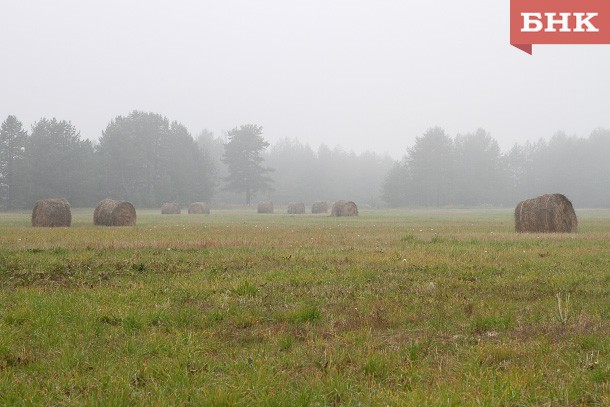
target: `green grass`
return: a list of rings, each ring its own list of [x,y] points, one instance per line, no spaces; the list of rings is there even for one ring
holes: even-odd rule
[[[2,214],[0,221],[0,405],[494,405],[610,405],[610,210],[579,211],[579,234],[514,234],[511,210],[363,210],[358,218],[335,218],[319,215],[261,215],[245,210],[217,210],[208,216],[160,215],[155,211],[138,210],[137,228],[93,227],[90,210],[74,210],[72,228],[49,229],[29,227],[29,213]],[[558,309],[558,293],[562,299],[562,314]]]

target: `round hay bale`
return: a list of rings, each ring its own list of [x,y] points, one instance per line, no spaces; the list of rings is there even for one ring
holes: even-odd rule
[[[181,212],[181,208],[179,204],[174,202],[167,202],[162,205],[161,210],[161,214],[180,214]]]
[[[329,205],[328,202],[324,201],[317,201],[312,204],[312,206],[311,210],[312,214],[327,213]]]
[[[572,233],[577,232],[577,218],[571,202],[564,195],[558,194],[548,194],[520,202],[515,209],[515,232]]]
[[[305,204],[303,203],[296,203],[292,202],[294,203],[289,203],[287,211],[288,214],[304,214],[305,212]]]
[[[332,208],[330,211],[330,216],[358,216],[358,208],[354,202],[341,200],[334,203]]]
[[[331,216],[358,216],[358,209],[355,203],[351,201],[339,200],[333,204],[331,211]]]
[[[208,204],[204,202],[195,202],[190,205],[188,209],[188,214],[210,214],[210,209]]]
[[[44,200],[40,200],[35,203],[32,214],[32,226],[37,227],[69,227],[71,224],[71,210],[70,205],[66,199],[45,199]]]
[[[136,223],[136,211],[133,205],[129,202],[110,199],[104,199],[98,203],[94,211],[94,225],[111,226],[134,226]]]
[[[273,213],[274,208],[273,207],[273,203],[269,201],[263,201],[258,203],[257,212],[260,213]]]

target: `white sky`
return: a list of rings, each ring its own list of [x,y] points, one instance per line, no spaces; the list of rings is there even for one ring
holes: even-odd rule
[[[264,126],[264,135],[270,143],[284,137],[295,137],[315,148],[322,142],[358,152],[368,149],[400,157],[427,128],[439,125],[452,135],[486,128],[505,150],[515,143],[549,137],[558,130],[585,137],[596,127],[610,128],[610,45],[535,45],[533,57],[509,46],[509,1],[482,0],[440,1],[234,0],[171,1],[1,0],[0,5],[0,121],[13,113],[28,127],[41,117],[71,120],[85,138],[97,139],[111,119],[135,109],[160,113],[187,126],[193,135],[207,127],[218,135],[240,124],[255,123]]]

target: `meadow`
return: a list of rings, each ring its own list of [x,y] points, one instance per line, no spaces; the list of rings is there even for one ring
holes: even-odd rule
[[[372,405],[439,406],[610,405],[610,210],[577,210],[580,230],[575,234],[515,234],[511,209],[361,210],[359,217],[335,218],[323,215],[288,215],[278,207],[273,215],[256,214],[254,210],[213,210],[211,215],[159,215],[159,211],[138,210],[137,227],[93,227],[91,209],[74,209],[71,228],[31,228],[29,212],[0,214],[0,405],[252,405],[275,406],[316,405]]]

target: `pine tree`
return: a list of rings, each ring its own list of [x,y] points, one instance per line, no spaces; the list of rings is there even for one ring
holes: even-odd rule
[[[227,184],[223,190],[246,194],[246,204],[249,205],[253,196],[260,191],[267,191],[272,190],[270,185],[272,181],[269,177],[265,176],[265,174],[274,170],[262,166],[264,159],[261,155],[262,151],[270,145],[262,136],[262,127],[252,124],[248,124],[233,129],[227,133],[229,141],[225,146],[225,152],[223,158],[228,167],[229,175],[224,179]]]
[[[22,188],[25,176],[23,169],[24,159],[28,133],[22,128],[22,124],[15,116],[9,115],[0,128],[0,181],[8,186],[8,195],[6,198],[6,209],[11,209],[15,201],[15,197]]]
[[[196,201],[210,200],[213,190],[211,171],[205,157],[185,126],[177,122],[171,122],[165,117],[159,114],[134,111],[127,116],[118,116],[109,123],[101,138],[97,152],[101,165],[102,189],[107,195],[129,200],[140,206],[158,207],[163,202],[176,201],[184,204]]]
[[[33,125],[27,153],[31,175],[32,200],[47,198],[65,198],[74,206],[81,206],[92,205],[94,200],[91,196],[96,187],[89,181],[93,174],[94,150],[92,144],[89,140],[83,140],[78,130],[69,121],[43,118]]]

